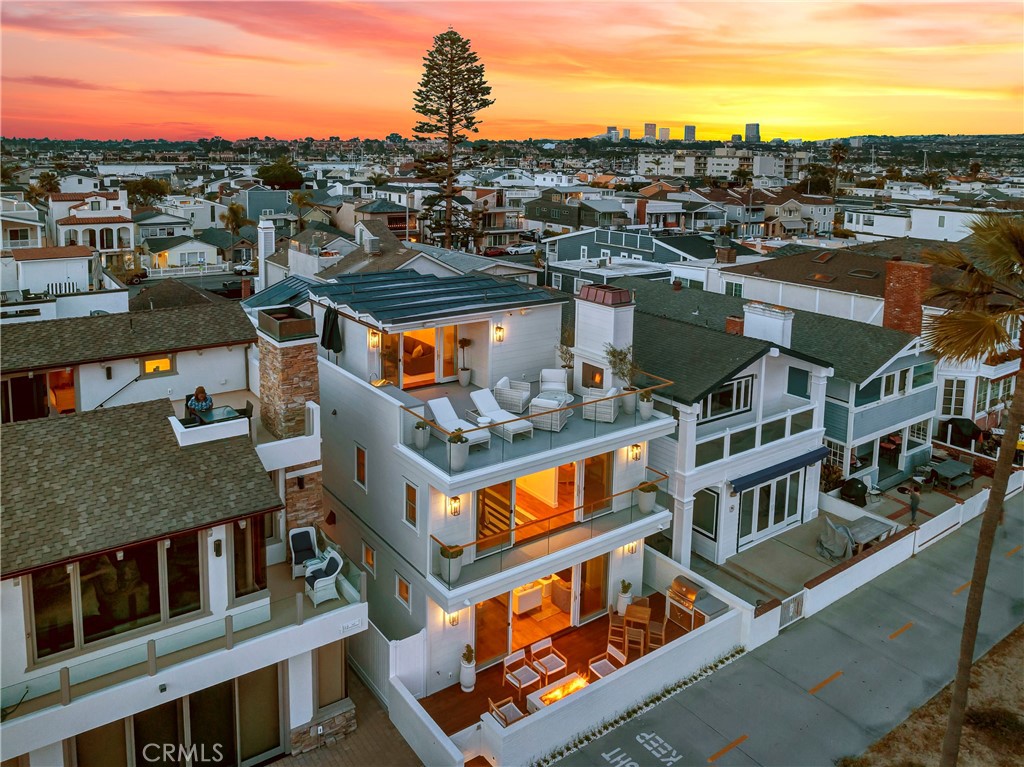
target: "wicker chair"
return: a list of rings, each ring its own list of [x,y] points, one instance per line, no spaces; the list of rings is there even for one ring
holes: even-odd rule
[[[341,597],[338,591],[336,580],[343,563],[341,556],[336,552],[332,550],[327,552],[325,563],[320,567],[310,569],[305,576],[305,593],[317,607],[321,602]]]
[[[523,413],[531,397],[531,388],[529,383],[525,381],[511,381],[507,376],[500,379],[495,385],[493,392],[495,399],[501,408],[513,413]]]
[[[582,417],[587,420],[591,420],[610,423],[615,421],[619,413],[621,399],[614,397],[619,393],[617,388],[613,387],[607,391],[592,388],[583,397]]]
[[[557,391],[568,392],[568,371],[564,368],[559,369],[542,369],[540,373],[540,381],[539,383],[540,391]]]

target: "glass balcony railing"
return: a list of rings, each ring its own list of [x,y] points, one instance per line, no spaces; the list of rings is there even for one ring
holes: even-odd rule
[[[451,589],[534,561],[545,556],[593,539],[647,517],[654,511],[657,491],[664,491],[668,475],[646,466],[648,478],[640,485],[586,505],[563,511],[549,517],[515,525],[507,530],[492,533],[467,543],[444,542],[431,535],[431,555],[435,574]],[[519,515],[514,510],[509,517]]]
[[[455,403],[450,403],[458,421],[426,418],[427,403],[415,410],[402,405],[401,441],[433,465],[450,474],[499,465],[508,461],[570,446],[586,440],[612,435],[645,424],[675,422],[670,416],[654,410],[653,392],[671,384],[668,380],[647,374],[644,384],[631,391],[619,391],[610,396],[596,389],[582,397],[562,392],[539,392],[531,394],[525,390],[517,403],[502,401],[498,403],[511,419],[490,419],[471,402],[459,412]],[[467,396],[457,387],[451,399]],[[444,420],[449,429],[442,426],[438,420]]]
[[[729,419],[732,423],[729,427],[720,425],[710,435],[704,430],[717,424],[705,424],[697,427],[698,437],[695,444],[695,466],[699,467],[752,450],[810,430],[813,426],[814,404],[806,404],[801,407],[790,409],[773,408],[762,414],[762,419],[757,422],[749,412],[746,418]]]

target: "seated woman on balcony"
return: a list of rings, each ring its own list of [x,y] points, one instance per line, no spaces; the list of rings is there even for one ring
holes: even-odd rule
[[[200,386],[196,388],[192,397],[187,401],[186,406],[187,410],[193,416],[196,424],[201,423],[198,413],[209,411],[213,408],[213,402],[212,397],[207,394],[204,387]]]

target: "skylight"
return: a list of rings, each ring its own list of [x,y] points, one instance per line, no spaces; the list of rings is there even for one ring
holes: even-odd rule
[[[807,276],[807,279],[814,281],[823,283],[827,283],[832,282],[835,278],[835,276],[827,274],[821,273],[812,273]]]
[[[855,277],[863,279],[873,279],[879,277],[879,272],[874,270],[866,269],[853,269],[848,272],[849,275]]]
[[[824,251],[811,259],[814,263],[827,263],[835,255],[834,252],[828,251]]]

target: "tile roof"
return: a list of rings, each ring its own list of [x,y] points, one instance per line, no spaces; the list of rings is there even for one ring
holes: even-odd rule
[[[313,296],[325,298],[340,306],[346,306],[362,315],[371,317],[383,327],[412,322],[423,322],[475,313],[556,303],[563,300],[547,290],[513,280],[476,274],[453,277],[440,277],[420,274],[411,270],[376,273],[350,274],[335,277],[334,281],[309,287]]]
[[[801,310],[792,310],[794,314],[790,352],[829,364],[834,368],[836,377],[861,384],[915,339],[911,334],[883,327]],[[729,335],[724,333],[725,320],[729,315],[743,316],[743,306],[750,300],[696,289],[672,290],[668,283],[626,277],[615,285],[635,291],[638,314],[650,314],[719,331],[722,343],[728,343]],[[686,342],[681,336],[659,335],[662,359],[683,353]],[[678,347],[671,347],[671,354],[667,354],[666,340],[678,341]],[[713,360],[718,351],[711,347],[709,360]],[[656,366],[651,371],[663,375]]]
[[[3,577],[33,569],[184,531],[208,527],[237,518],[281,508],[281,501],[250,440],[243,436],[180,447],[167,418],[175,414],[169,401],[158,400],[59,417],[3,425],[0,433],[4,446],[0,484],[4,507],[0,523],[0,557]],[[139,456],[145,456],[145,469],[140,471]]]
[[[174,278],[169,278],[149,283],[134,297],[129,299],[129,311],[138,312],[198,305],[204,305],[227,302],[229,300],[219,295]]]
[[[133,223],[131,218],[123,216],[110,216],[82,218],[75,216],[67,216],[56,221],[57,225],[83,225],[104,224],[125,223],[129,224]]]
[[[215,304],[135,313],[120,313],[5,325],[0,353],[0,366],[5,373],[129,358],[154,354],[256,342],[255,328],[236,302]]]
[[[54,193],[49,195],[49,199],[54,202],[59,202],[82,201],[92,197],[99,197],[111,200],[115,200],[119,199],[119,192],[113,192],[91,191],[89,192],[59,193]]]
[[[81,245],[73,245],[69,246],[59,246],[28,248],[14,248],[10,250],[15,261],[26,261],[71,258],[83,258],[92,256],[93,250],[87,246]]]

